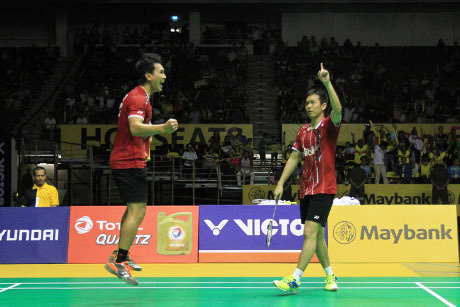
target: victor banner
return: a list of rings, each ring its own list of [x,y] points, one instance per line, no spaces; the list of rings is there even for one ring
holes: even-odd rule
[[[328,247],[331,258],[338,262],[458,262],[458,242],[456,206],[446,205],[404,206],[399,205],[389,206],[371,206],[333,206],[328,222],[329,242]]]
[[[201,205],[200,209],[199,238],[199,262],[297,262],[303,242],[303,226],[300,219],[299,205],[285,205],[277,207],[276,214],[273,225],[273,234],[270,247],[266,246],[267,227],[273,215],[274,206],[270,205],[247,206],[241,205]],[[313,261],[317,261],[316,255]]]
[[[88,146],[99,146],[103,145],[109,148],[113,145],[117,128],[115,125],[60,125],[61,135],[61,153],[63,158],[83,158],[87,156],[87,152]],[[157,146],[183,144],[181,145],[192,144],[207,144],[211,136],[216,132],[219,134],[222,143],[226,135],[235,136],[238,129],[242,129],[242,134],[248,138],[253,138],[253,126],[250,124],[202,124],[198,125],[192,124],[179,124],[178,130],[170,135],[169,133],[155,135],[151,144],[152,150]]]
[[[66,207],[44,208],[0,208],[0,263],[4,264],[9,263],[67,263],[67,258],[69,219],[70,208]]]
[[[135,255],[135,260],[140,263],[158,263],[162,262],[181,263],[196,263],[198,259],[198,207],[188,206],[158,206],[154,207],[148,206],[144,219],[139,228],[130,251]],[[70,217],[69,253],[68,263],[105,263],[113,251],[117,249],[120,237],[120,222],[126,207],[117,206],[109,207],[72,207]]]

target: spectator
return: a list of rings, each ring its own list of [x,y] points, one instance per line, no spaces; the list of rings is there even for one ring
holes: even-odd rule
[[[375,180],[375,184],[379,184],[380,182],[380,175],[381,177],[382,175],[384,184],[388,184],[388,180],[386,174],[386,168],[384,162],[384,156],[388,151],[387,147],[388,145],[387,141],[383,141],[379,144],[375,144],[374,149],[374,164]]]
[[[366,171],[362,168],[361,169],[360,164],[354,164],[353,170],[352,168],[348,174],[349,178],[348,178],[351,184],[350,193],[350,197],[352,197],[357,198],[360,202],[362,204],[364,203],[365,191],[365,184],[368,178]]]
[[[433,186],[432,189],[432,204],[439,204],[439,200],[441,200],[441,204],[449,204],[447,185],[448,186],[450,179],[449,174],[445,168],[443,164],[435,164],[429,178]]]
[[[367,155],[368,147],[368,146],[369,145],[365,144],[364,139],[359,139],[358,142],[355,147],[355,158],[354,162],[357,164],[360,164],[361,162],[361,158]],[[354,140],[354,133],[352,133],[353,143],[355,143]]]
[[[188,144],[185,152],[183,153],[182,158],[185,159],[184,164],[184,176],[186,177],[191,174],[193,166],[194,161],[198,159],[198,157],[196,153],[191,144]]]
[[[240,146],[244,146],[246,144],[247,140],[246,135],[245,137],[242,133],[242,129],[240,128],[239,127],[237,131],[237,135],[235,135],[233,139],[234,143]]]
[[[420,166],[420,176],[418,182],[423,184],[427,184],[431,182],[428,179],[430,176],[432,165],[432,161],[426,156],[425,156],[422,158],[422,162]]]
[[[252,159],[249,155],[249,151],[245,151],[244,150],[242,159],[240,161],[240,167],[237,173],[237,178],[238,186],[241,186],[242,184],[241,176],[243,175],[243,181],[246,176],[250,176],[250,184],[253,185],[255,177],[253,169],[253,163]]]
[[[350,145],[352,144],[348,141],[347,141],[344,148],[341,153],[342,157],[346,162],[355,160],[354,159],[355,153],[355,148]]]
[[[31,173],[31,169],[26,167],[25,172],[21,177],[21,185],[20,194],[23,194],[25,190],[29,189],[30,188],[34,185],[34,181],[33,177]]]
[[[24,193],[21,198],[20,203],[21,207],[55,207],[59,205],[59,198],[57,189],[53,186],[47,184],[46,181],[47,178],[45,169],[42,167],[36,167],[33,171],[33,179],[35,184],[24,191]]]
[[[459,184],[460,182],[460,162],[458,158],[454,159],[453,165],[449,166],[448,171],[451,179],[451,183],[455,184]]]
[[[210,138],[208,142],[209,142],[209,148],[212,148],[215,154],[220,152],[220,144],[221,140],[220,138],[219,131],[215,130],[212,136]]]
[[[366,172],[367,178],[367,183],[370,183],[371,175],[371,169],[369,165],[368,164],[368,157],[366,156],[362,156],[360,160],[360,164],[362,169]]]
[[[253,145],[252,144],[252,140],[253,142],[252,138],[248,138],[247,141],[243,147],[243,151],[248,151],[249,155],[251,158],[252,159],[253,159],[254,153]]]
[[[412,166],[410,162],[409,163],[405,156],[402,156],[401,158],[401,162],[398,166],[398,173],[400,177],[402,185],[403,184],[410,184],[412,180]]]
[[[263,133],[263,135],[262,139],[259,140],[258,146],[258,150],[261,162],[263,163],[263,167],[266,167],[266,153],[267,139],[266,139],[268,135],[267,133]]]

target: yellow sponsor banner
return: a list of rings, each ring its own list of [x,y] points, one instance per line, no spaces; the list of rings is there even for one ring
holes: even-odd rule
[[[459,125],[451,124],[397,124],[397,131],[403,131],[407,133],[411,133],[412,129],[415,127],[419,136],[422,136],[422,129],[424,133],[434,135],[437,131],[437,127],[442,126],[444,130],[444,133],[450,133],[452,126],[457,126]],[[342,124],[341,127],[338,139],[338,145],[345,145],[346,141],[352,141],[352,137],[351,133],[355,133],[355,140],[356,142],[364,136],[362,134],[365,128],[365,124]],[[291,144],[292,145],[295,139],[300,128],[304,124],[283,124],[282,127],[284,142],[286,146]],[[384,124],[384,127],[393,132],[393,128],[391,124]],[[376,126],[380,126],[380,124],[374,124]],[[456,134],[460,135],[460,131]]]
[[[458,239],[456,206],[450,205],[404,206],[397,205],[391,206],[333,206],[328,221],[328,248],[331,256],[335,262],[458,262]]]
[[[65,158],[82,158],[86,156],[88,146],[112,145],[114,141],[117,129],[117,125],[61,125],[61,155]],[[157,146],[182,144],[185,145],[189,143],[196,144],[207,144],[214,131],[218,131],[222,142],[227,134],[236,135],[240,127],[247,138],[253,138],[253,126],[250,124],[180,124],[178,130],[172,134],[161,134],[155,135],[152,144],[152,148]]]
[[[273,193],[276,187],[275,185],[243,185],[243,195],[242,200],[243,204],[249,205],[251,204],[255,204],[254,200],[260,199],[264,199],[273,200],[274,198]],[[298,196],[299,185],[292,185],[292,195],[291,199],[299,203],[299,194]]]
[[[382,184],[378,185],[374,184],[365,184],[365,196],[364,203],[372,205],[407,205],[428,204],[432,204],[432,184]],[[448,185],[449,197],[449,204],[460,204],[460,184],[452,184]],[[339,184],[337,190],[337,198],[340,198],[345,195],[349,195],[350,185]]]

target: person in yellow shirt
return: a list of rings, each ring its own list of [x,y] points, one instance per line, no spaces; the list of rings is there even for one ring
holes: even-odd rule
[[[33,171],[34,186],[24,191],[24,195],[21,199],[20,203],[22,207],[55,207],[59,205],[59,200],[58,193],[57,189],[53,186],[47,184],[46,181],[47,178],[45,169],[42,167],[36,167]]]

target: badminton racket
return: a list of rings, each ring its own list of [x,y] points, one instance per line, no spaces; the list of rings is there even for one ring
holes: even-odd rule
[[[267,231],[266,244],[267,247],[269,247],[271,242],[272,233],[273,225],[273,221],[275,216],[277,204],[278,202],[278,198],[276,198],[275,203],[275,205],[272,220],[270,220]]]

